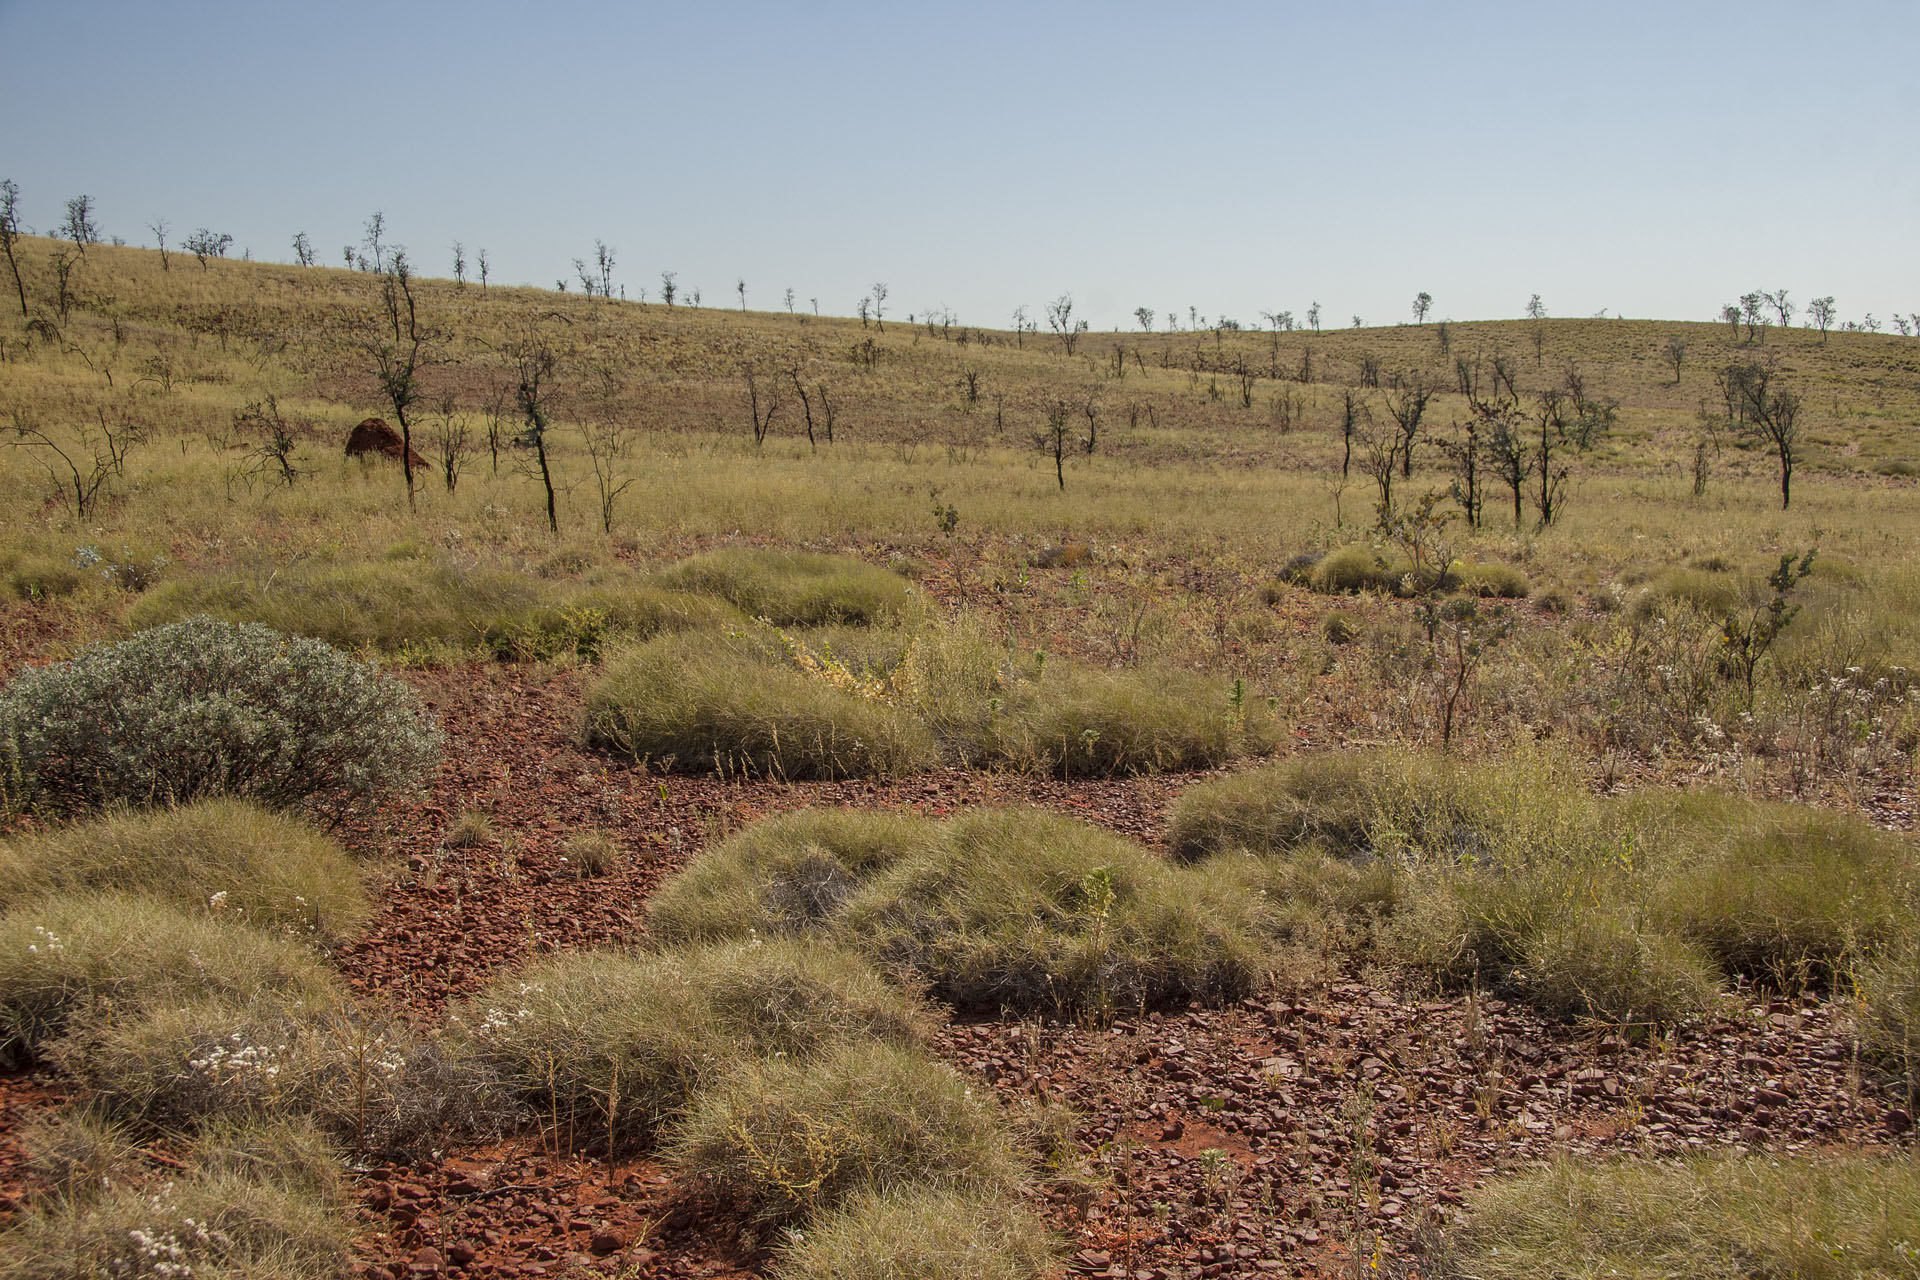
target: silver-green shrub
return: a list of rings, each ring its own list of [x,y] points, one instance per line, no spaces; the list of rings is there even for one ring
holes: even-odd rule
[[[116,805],[178,803],[209,795],[238,795],[271,806],[336,812],[418,779],[438,759],[440,733],[409,686],[315,639],[287,636],[266,627],[198,617],[141,632],[122,642],[94,647],[73,660],[22,673],[0,691],[0,797],[14,804],[69,811]]]

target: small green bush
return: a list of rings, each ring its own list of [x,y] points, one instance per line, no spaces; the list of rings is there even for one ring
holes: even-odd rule
[[[1630,599],[1629,616],[1642,620],[1672,615],[1689,610],[1702,616],[1715,617],[1725,616],[1743,605],[1754,601],[1758,586],[1729,573],[1695,569],[1675,568],[1660,573]]]
[[[834,934],[867,955],[926,982],[934,996],[963,1009],[1090,1013],[1238,999],[1253,989],[1262,972],[1258,949],[1236,924],[1227,905],[1201,897],[1196,885],[1131,841],[1041,810],[1008,809],[970,812],[947,823],[938,846],[873,877],[845,906]]]
[[[742,1060],[761,1053],[806,1058],[840,1041],[918,1041],[925,1030],[924,1016],[915,1003],[879,978],[860,959],[818,944],[786,941],[727,945],[642,955],[592,952],[547,960],[496,981],[458,1013],[452,1023],[461,1056],[497,1080],[509,1107],[589,1141],[604,1140],[618,1150],[646,1140],[683,1107],[696,1086]]]
[[[1632,1280],[1689,1280],[1698,1276],[1793,1277],[1799,1280],[1893,1280],[1914,1275],[1914,1223],[1920,1223],[1920,1162],[1907,1153],[1786,1156],[1771,1154],[1739,1157],[1698,1157],[1683,1162],[1559,1160],[1542,1170],[1491,1180],[1470,1202],[1471,1218],[1450,1240],[1451,1273],[1487,1280],[1584,1280],[1598,1275]]]
[[[1173,857],[1190,862],[1234,848],[1261,853],[1285,852],[1317,843],[1347,855],[1363,849],[1377,814],[1368,783],[1383,758],[1360,753],[1331,752],[1297,757],[1191,787],[1177,799],[1168,814],[1168,844]]]
[[[907,1185],[1005,1195],[1019,1185],[1019,1163],[990,1102],[976,1098],[952,1069],[916,1051],[887,1045],[849,1044],[832,1047],[815,1060],[768,1059],[745,1063],[704,1090],[673,1129],[667,1145],[668,1161],[718,1196],[743,1208],[752,1221],[768,1227],[800,1224],[857,1193]]]
[[[1186,672],[1137,670],[1110,673],[1059,663],[1014,698],[1007,713],[992,720],[995,756],[1019,767],[1062,776],[1111,776],[1209,768],[1243,754],[1272,750],[1275,736],[1265,709],[1243,705],[1232,704],[1232,683]]]
[[[1697,792],[1678,802],[1663,795],[1645,797],[1634,806],[1638,827],[1659,852],[1657,884],[1649,896],[1654,921],[1663,929],[1695,941],[1727,972],[1789,991],[1806,986],[1828,987],[1861,959],[1915,929],[1920,891],[1920,850],[1909,840],[1879,830],[1861,819],[1798,805],[1769,804],[1717,793]]]
[[[822,676],[777,663],[755,637],[704,633],[664,637],[608,655],[601,675],[586,692],[585,733],[587,744],[663,765],[800,780],[898,775],[926,767],[934,758],[933,738],[919,721],[886,703],[841,688]]]
[[[668,943],[703,942],[797,933],[829,924],[856,892],[876,874],[907,858],[926,855],[940,839],[940,829],[932,820],[908,813],[817,808],[754,823],[705,853],[659,887],[646,903],[649,930]]]
[[[818,1218],[783,1251],[773,1270],[778,1280],[1037,1280],[1051,1273],[1055,1252],[1044,1224],[1019,1201],[991,1194],[908,1186],[889,1191],[856,1193],[838,1210]]]
[[[1525,599],[1530,593],[1530,583],[1524,572],[1512,566],[1495,562],[1480,562],[1466,565],[1458,571],[1459,586],[1464,590],[1482,597],[1508,599]]]
[[[1321,633],[1328,643],[1340,646],[1350,644],[1361,635],[1361,622],[1352,615],[1340,610],[1334,610],[1326,614],[1321,620]]]
[[[261,928],[331,943],[350,937],[371,910],[356,864],[336,842],[299,820],[221,796],[172,809],[115,814],[0,844],[0,910],[12,910],[35,898],[92,891],[148,895],[194,911],[207,911]]]
[[[1328,553],[1311,569],[1311,585],[1315,591],[1331,594],[1351,594],[1365,592],[1397,593],[1408,567],[1403,561],[1369,544],[1353,544]]]
[[[547,661],[570,654],[589,661],[597,659],[610,638],[645,640],[661,635],[744,623],[740,612],[710,597],[640,585],[610,583],[558,592],[555,599],[494,617],[486,622],[481,638],[483,645],[499,659],[514,661]]]
[[[112,895],[56,896],[31,902],[0,915],[0,1058],[17,1063],[31,1060],[76,1017],[110,1004],[116,1017],[133,1018],[156,1006],[218,996],[238,998],[278,993],[320,1009],[339,1002],[340,981],[301,945],[197,912],[188,912],[150,899]]]
[[[656,581],[670,589],[708,594],[727,601],[748,615],[782,626],[812,626],[836,623],[866,625],[899,620],[918,606],[912,583],[897,574],[845,557],[796,552],[733,548],[693,557],[659,572]]]
[[[0,784],[17,788],[17,800],[53,809],[80,810],[116,804],[183,803],[209,795],[236,795],[273,807],[306,807],[330,813],[416,781],[437,759],[441,737],[410,688],[316,640],[283,635],[263,627],[198,618],[144,631],[123,642],[96,647],[70,661],[23,672],[0,690]]]
[[[73,562],[17,550],[0,550],[0,583],[8,596],[19,600],[42,601],[65,597],[79,590],[86,580],[86,575]]]
[[[1718,975],[1709,959],[1685,940],[1639,926],[1626,911],[1588,908],[1575,910],[1523,939],[1524,952],[1513,979],[1530,1003],[1548,1013],[1571,1018],[1592,1018],[1612,1023],[1670,1025],[1712,1007],[1719,990]]]

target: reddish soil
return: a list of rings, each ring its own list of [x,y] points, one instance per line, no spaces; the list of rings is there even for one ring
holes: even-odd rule
[[[1147,1279],[1352,1273],[1356,1249],[1388,1270],[1417,1269],[1417,1245],[1486,1176],[1558,1151],[1586,1155],[1907,1143],[1912,1122],[1883,1082],[1856,1065],[1837,1009],[1818,1003],[1769,1003],[1649,1045],[1542,1020],[1498,1000],[1426,999],[1376,988],[1354,976],[1323,989],[1118,1022],[1104,1029],[1006,1020],[951,1025],[940,1035],[941,1052],[1000,1096],[1016,1118],[1058,1103],[1072,1109],[1069,1159],[1041,1180],[1034,1194],[1069,1246],[1066,1273]],[[500,969],[536,954],[638,939],[647,893],[723,833],[763,815],[811,805],[908,806],[938,815],[977,803],[1038,802],[1156,844],[1166,805],[1192,778],[1062,782],[951,770],[890,782],[790,784],[651,775],[575,744],[580,680],[572,673],[479,664],[413,675],[448,731],[447,759],[429,792],[343,834],[389,873],[372,927],[336,958],[355,990],[425,1024]],[[648,1160],[608,1165],[556,1151],[533,1135],[364,1172],[357,1182],[361,1275],[746,1277],[766,1261],[733,1221],[689,1196]],[[41,1075],[0,1079],[0,1209],[11,1210],[30,1186],[15,1137],[21,1122],[59,1102],[58,1083]],[[596,827],[611,833],[628,856],[612,872],[587,878],[565,860],[569,835]],[[31,612],[13,611],[3,633],[7,668],[46,645]],[[447,847],[446,830],[467,809],[487,814],[493,838],[469,847]]]

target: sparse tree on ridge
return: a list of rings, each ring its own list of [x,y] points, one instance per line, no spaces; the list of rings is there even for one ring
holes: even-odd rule
[[[1807,313],[1810,323],[1819,329],[1824,344],[1836,316],[1835,299],[1831,294],[1814,300],[1808,304]]]
[[[884,331],[883,317],[884,313],[884,304],[888,295],[888,285],[884,282],[876,282],[873,286],[871,295],[872,299],[872,313],[875,325],[879,330]]]
[[[62,226],[64,236],[72,241],[83,256],[88,246],[100,242],[100,233],[93,219],[94,203],[90,195],[82,194],[67,201],[65,217]]]
[[[486,293],[490,272],[490,265],[486,249],[482,247],[477,251],[476,266],[483,293]]]
[[[1321,331],[1321,304],[1315,299],[1307,310],[1306,315],[1307,323],[1312,327],[1316,334]]]
[[[310,241],[306,233],[302,231],[295,234],[291,242],[292,247],[295,253],[297,264],[303,267],[312,267],[315,262],[314,252]]]
[[[1762,298],[1776,313],[1780,326],[1784,329],[1789,325],[1797,307],[1790,301],[1788,290],[1781,288],[1770,292],[1763,292]]]
[[[5,255],[16,290],[23,320],[29,316],[29,307],[15,253],[15,242],[24,232],[18,217],[19,186],[11,178],[0,179],[0,251]]]
[[[1150,333],[1156,314],[1153,308],[1142,306],[1136,308],[1133,314],[1143,333]]]
[[[1412,305],[1412,310],[1416,323],[1424,323],[1431,311],[1433,301],[1431,296],[1426,290],[1417,294]]]
[[[1070,293],[1064,293],[1047,305],[1047,317],[1049,326],[1062,343],[1065,354],[1071,356],[1079,339],[1090,327],[1085,319],[1074,320],[1073,315],[1074,301]]]
[[[745,313],[747,309],[746,298],[746,283],[743,277],[739,277],[736,282],[736,288],[740,301],[741,310]]]
[[[411,266],[403,249],[381,251],[384,267],[379,273],[379,308],[363,345],[374,366],[376,378],[400,427],[403,471],[410,508],[414,507],[417,492],[411,429],[411,411],[425,393],[419,376],[428,359],[429,333],[419,318],[416,299],[411,284]]]
[[[662,271],[660,275],[662,297],[666,306],[670,307],[674,305],[677,292],[677,273],[670,271]]]
[[[464,287],[466,276],[467,264],[464,247],[461,241],[456,240],[451,245],[452,258],[452,268],[457,287]]]
[[[156,240],[156,246],[161,258],[163,271],[170,271],[170,256],[167,243],[167,236],[170,226],[168,220],[164,218],[158,218],[148,224],[148,228],[154,233]]]

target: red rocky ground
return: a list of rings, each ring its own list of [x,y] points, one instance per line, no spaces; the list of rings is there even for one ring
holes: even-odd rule
[[[1819,1003],[1762,1004],[1647,1045],[1543,1021],[1497,1000],[1420,1000],[1349,979],[1323,989],[1094,1027],[991,1021],[950,1026],[939,1041],[948,1059],[1002,1096],[1016,1120],[1064,1105],[1071,1133],[1034,1193],[1067,1242],[1066,1272],[1142,1279],[1183,1277],[1352,1274],[1355,1252],[1405,1274],[1423,1231],[1448,1221],[1470,1189],[1491,1174],[1548,1154],[1659,1154],[1750,1146],[1774,1150],[1906,1142],[1912,1121],[1878,1079],[1856,1065],[1838,1010]],[[788,785],[649,775],[574,745],[580,686],[573,674],[479,664],[414,677],[448,729],[447,760],[429,794],[345,835],[391,872],[372,928],[336,958],[355,990],[425,1024],[496,971],[537,953],[640,939],[646,894],[721,833],[766,814],[811,805],[911,806],[936,815],[977,803],[1037,802],[1154,843],[1167,802],[1189,779],[1069,783],[949,770],[894,782]],[[765,1260],[726,1217],[686,1196],[649,1160],[605,1164],[554,1151],[537,1136],[457,1150],[421,1164],[370,1169],[357,1181],[363,1275],[709,1277],[752,1275]],[[15,1206],[26,1185],[16,1137],[20,1123],[57,1102],[57,1081],[17,1076],[0,1082],[0,1205]],[[614,835],[627,857],[614,870],[589,878],[564,858],[569,835],[596,826]],[[467,848],[446,847],[446,828],[468,809],[488,814],[493,838]],[[39,640],[9,629],[10,657]]]

